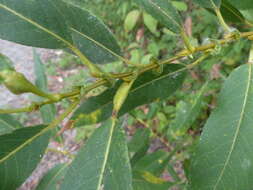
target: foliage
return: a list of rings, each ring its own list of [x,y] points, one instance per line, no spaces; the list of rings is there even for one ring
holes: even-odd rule
[[[79,132],[78,141],[84,139],[85,143],[74,157],[71,163],[57,166],[47,173],[36,189],[47,189],[132,190],[157,189],[166,190],[171,188],[198,190],[226,190],[251,189],[253,172],[251,144],[252,128],[251,109],[252,105],[252,74],[253,54],[251,48],[253,37],[253,7],[249,0],[243,0],[239,3],[234,0],[207,0],[179,1],[157,0],[89,0],[54,1],[44,0],[25,1],[21,3],[17,0],[6,1],[0,0],[0,38],[29,46],[53,49],[61,49],[67,52],[60,62],[47,63],[54,72],[57,63],[65,70],[86,66],[87,70],[78,72],[65,86],[64,92],[53,94],[48,89],[46,70],[38,54],[34,51],[34,56],[36,80],[35,85],[26,79],[23,74],[15,70],[9,58],[0,53],[0,82],[15,94],[30,93],[37,95],[37,100],[26,107],[10,109],[0,109],[0,179],[0,189],[17,189],[32,172],[40,161],[48,145],[50,139],[57,139],[65,130],[73,128]],[[39,111],[44,124],[26,127],[9,114]],[[55,103],[63,103],[65,110],[57,116]],[[183,165],[184,175],[179,175],[174,166],[179,162]],[[70,118],[66,125],[60,128],[65,118]],[[155,139],[159,140],[159,151],[155,147]],[[192,23],[200,23],[193,27]],[[69,62],[79,62],[70,65]]]

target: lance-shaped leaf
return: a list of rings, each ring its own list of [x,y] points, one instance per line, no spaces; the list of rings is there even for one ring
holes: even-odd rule
[[[180,16],[177,11],[171,3],[170,1],[166,0],[136,0],[136,1],[139,5],[145,9],[145,11],[151,15],[161,23],[171,30],[172,32],[177,33],[181,32],[182,30],[182,22]]]
[[[146,104],[158,99],[162,99],[166,98],[175,92],[182,84],[185,77],[185,68],[179,65],[172,64],[165,67],[163,73],[159,75],[149,72],[140,75],[133,85],[125,102],[121,109],[119,115],[122,115],[135,108],[141,105]],[[115,87],[106,91],[100,95],[91,98],[86,101],[77,109],[72,118],[75,122],[75,126],[80,126],[88,124],[95,123],[105,120],[111,116],[113,104],[112,103],[114,95],[121,83],[122,82],[118,82]]]
[[[37,190],[59,190],[59,187],[63,180],[67,170],[68,166],[68,164],[62,164],[58,165],[49,171],[42,179],[36,189]]]
[[[64,17],[67,23],[73,39],[74,44],[91,60],[95,63],[106,63],[114,61],[121,55],[121,51],[119,46],[116,40],[113,35],[109,29],[102,21],[92,14],[86,10],[66,3],[63,3],[58,0],[58,5],[59,9],[63,12]]]
[[[253,186],[253,153],[252,149],[253,143],[252,141],[253,131],[252,125],[253,121],[252,113],[253,115],[253,82],[252,64],[248,64],[240,67],[231,73],[224,85],[219,96],[217,108],[212,113],[205,126],[195,153],[191,161],[190,177],[191,189],[212,190],[225,190],[251,189]]]
[[[56,0],[52,1],[48,0],[37,0],[20,2],[19,0],[9,0],[11,1],[0,0],[0,21],[1,25],[0,30],[0,38],[22,44],[37,47],[57,49],[64,48],[70,48],[71,50],[75,49],[75,46],[79,48],[84,54],[89,55],[90,60],[98,63],[98,58],[94,57],[94,52],[99,52],[99,61],[108,62],[112,61],[112,56],[110,51],[108,54],[108,50],[114,51],[115,53],[119,53],[119,48],[112,34],[104,24],[94,16],[87,11],[73,6],[60,0]],[[93,51],[93,55],[89,53]]]
[[[219,8],[221,4],[221,0],[193,0],[193,2],[197,3],[201,6],[205,8],[214,8],[214,6],[218,7]]]
[[[220,6],[222,16],[224,17],[225,21],[235,22],[240,23],[245,23],[245,19],[241,12],[235,7],[229,3],[229,0],[222,0],[221,7]]]
[[[17,189],[31,173],[35,168],[40,160],[48,144],[49,140],[49,133],[42,133],[46,126],[36,126],[34,127],[27,127],[15,130],[11,133],[0,136],[0,189],[4,189],[8,190]]]
[[[4,114],[0,114],[0,135],[1,135],[12,132],[14,130],[21,127],[23,126],[10,115]]]
[[[45,92],[48,92],[47,76],[46,75],[44,66],[39,56],[35,50],[34,48],[33,52],[34,62],[35,75],[36,77],[35,83],[38,88]],[[47,124],[48,124],[55,118],[56,114],[56,108],[54,104],[48,104],[50,105],[45,105],[39,109],[44,123]]]
[[[70,190],[68,189],[77,190],[99,190],[103,187],[104,190],[132,190],[132,178],[130,165],[127,148],[127,145],[123,129],[119,125],[113,126],[111,120],[109,120],[95,131],[86,144],[80,151],[73,162],[68,170],[63,183],[60,190]]]

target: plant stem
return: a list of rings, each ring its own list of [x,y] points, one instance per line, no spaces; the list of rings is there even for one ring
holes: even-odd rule
[[[225,31],[226,33],[230,33],[231,32],[230,28],[226,23],[224,20],[219,8],[214,5],[214,10],[216,14],[221,25]]]
[[[166,64],[171,64],[172,62],[188,56],[192,54],[188,49],[183,49],[173,57],[163,60],[160,61],[159,65]],[[23,112],[30,112],[34,111],[34,105],[29,106],[24,108],[12,109],[5,110],[1,109],[0,110],[0,114],[20,113]],[[88,92],[99,87],[104,85],[108,83],[108,81],[104,79],[99,79],[101,80],[98,80],[92,84],[86,87],[86,92]],[[194,53],[205,52],[208,50],[211,50],[215,48],[216,44],[215,43],[211,43],[209,44],[196,47],[195,48]],[[133,76],[135,72],[126,72],[124,73],[111,73],[112,78],[118,79],[122,79]],[[80,90],[74,90],[74,91],[67,93],[60,94],[60,98],[59,101],[63,99],[72,97],[76,96],[80,94]],[[139,70],[139,74],[149,71],[156,68],[158,64],[149,64]],[[229,36],[228,38],[219,40],[218,43],[221,45],[227,44],[240,39],[235,39],[235,37],[233,36]],[[241,38],[246,38],[253,41],[253,31],[249,32],[247,32],[241,33]],[[53,103],[57,103],[50,100],[48,100],[44,102],[36,103],[37,106],[40,106]],[[183,68],[184,71],[188,68]],[[187,66],[190,67],[190,65]]]
[[[181,36],[187,49],[192,53],[194,53],[195,48],[192,46],[188,36],[187,35],[184,30],[184,28],[181,33]]]

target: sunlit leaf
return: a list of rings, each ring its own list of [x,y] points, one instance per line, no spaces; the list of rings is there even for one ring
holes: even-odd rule
[[[129,12],[125,19],[124,24],[124,29],[128,32],[132,30],[133,30],[134,26],[135,27],[140,16],[140,11],[138,10],[134,10],[130,12]]]
[[[144,12],[143,15],[143,20],[145,25],[150,31],[151,32],[155,34],[157,33],[157,27],[158,23],[156,19],[154,19],[151,15]]]

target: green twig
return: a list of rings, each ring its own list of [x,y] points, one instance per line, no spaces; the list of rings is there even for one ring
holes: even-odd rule
[[[169,64],[173,63],[172,62],[188,56],[194,53],[204,52],[213,50],[216,46],[217,43],[211,43],[209,44],[195,47],[194,51],[193,53],[188,50],[189,49],[184,49],[179,52],[175,56],[168,59],[162,60],[159,63],[159,65]],[[6,110],[0,109],[0,114],[18,113],[25,112],[30,112],[34,111],[36,107],[33,105],[24,108],[12,109],[11,109]],[[97,81],[90,85],[85,88],[86,92],[88,92],[101,86],[105,85],[109,82],[105,79],[101,79]],[[133,72],[117,73],[115,74],[111,73],[111,76],[116,79],[120,79],[124,80],[124,78],[128,78],[135,75],[134,70]],[[70,98],[79,95],[80,95],[80,90],[75,90],[72,91],[72,92],[61,94],[59,99],[57,102],[63,100],[61,99]],[[145,66],[139,70],[139,74],[152,70],[156,68],[157,68],[158,64],[156,63],[152,63]],[[223,39],[217,41],[221,45],[227,44],[235,41],[236,40],[241,40],[239,39],[235,39],[235,37],[233,36],[228,36],[230,37]],[[253,40],[253,32],[251,31],[252,32],[247,32],[241,33],[241,38],[246,38],[250,40]],[[36,104],[37,106],[41,106],[47,104],[56,103],[49,100],[46,100],[48,101],[37,103]],[[187,68],[183,69],[186,70]],[[188,67],[190,66],[189,64]]]

